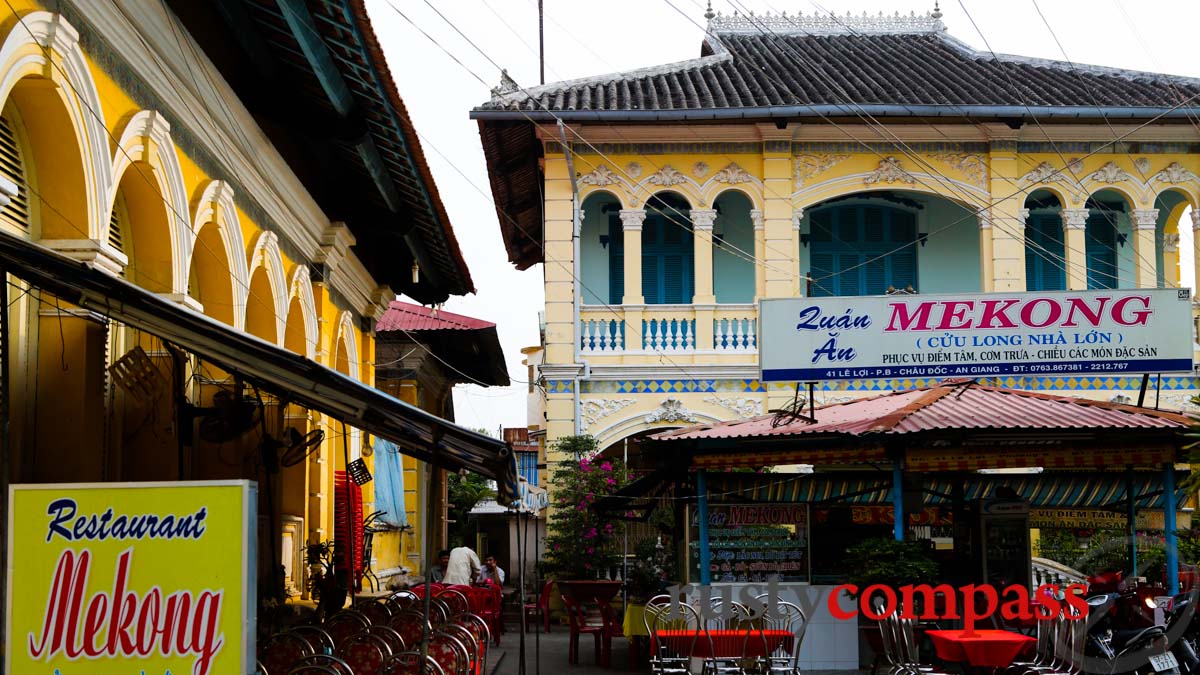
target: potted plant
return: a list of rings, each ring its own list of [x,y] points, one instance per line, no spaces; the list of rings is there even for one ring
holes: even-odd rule
[[[856,602],[863,602],[862,593],[872,585],[883,585],[889,587],[899,595],[899,588],[908,585],[933,583],[938,572],[937,565],[930,555],[926,542],[898,541],[890,537],[880,537],[862,540],[847,551],[846,568],[853,572],[847,582],[858,588],[858,593],[851,596]],[[860,631],[871,650],[876,661],[884,651],[878,625],[859,612]],[[874,597],[867,597],[867,607],[874,601]],[[922,611],[918,606],[915,611]]]
[[[619,565],[618,534],[616,519],[592,508],[599,499],[616,491],[626,482],[625,468],[620,460],[596,459],[596,440],[589,436],[572,436],[559,440],[555,449],[575,457],[555,465],[552,475],[554,490],[553,505],[548,522],[545,555],[548,571],[558,583],[561,592],[580,601],[611,598],[619,588],[622,582],[601,580],[600,575]]]
[[[308,585],[311,596],[318,602],[317,609],[318,620],[322,620],[341,609],[345,604],[348,594],[348,575],[344,569],[337,569],[336,560],[340,552],[334,541],[310,543],[306,548],[306,561],[310,568]]]

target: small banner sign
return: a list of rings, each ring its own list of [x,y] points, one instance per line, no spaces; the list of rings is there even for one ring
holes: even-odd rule
[[[5,672],[65,675],[134,675],[138,674],[241,675],[255,671],[256,587],[252,584],[256,557],[256,486],[247,480],[206,482],[12,485],[9,496]]]
[[[1033,508],[1030,513],[1030,527],[1050,529],[1105,529],[1114,530],[1127,528],[1127,515],[1123,512],[1095,509],[1051,508]],[[1163,510],[1151,510],[1142,508],[1137,511],[1137,529],[1162,531],[1166,525]],[[1178,529],[1190,529],[1191,511],[1177,511],[1176,522]]]
[[[766,299],[760,302],[761,333],[759,337],[761,381],[805,381],[895,378],[1022,376],[1066,376],[1084,374],[1189,373],[1193,370],[1191,292],[1187,289],[1139,289],[1132,290]]]

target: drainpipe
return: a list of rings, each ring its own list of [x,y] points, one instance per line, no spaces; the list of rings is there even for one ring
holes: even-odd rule
[[[561,119],[558,122],[558,129],[572,187],[572,232],[573,254],[572,266],[573,284],[573,351],[574,363],[583,365],[583,371],[587,371],[587,364],[581,358],[581,343],[580,338],[581,314],[580,310],[581,302],[581,267],[580,263],[582,215],[580,209],[579,192],[571,149],[566,134],[565,125]],[[577,373],[573,379],[573,411],[574,435],[580,435],[583,431],[581,420],[581,399],[580,390],[581,376]]]

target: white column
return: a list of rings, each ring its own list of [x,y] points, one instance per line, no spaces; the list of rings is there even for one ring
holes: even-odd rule
[[[647,213],[641,209],[622,209],[618,212],[622,223],[624,242],[624,289],[623,304],[631,304],[640,305],[645,303],[641,292],[642,282],[641,255],[642,243],[642,226]]]
[[[765,296],[765,231],[763,210],[754,208],[750,213],[754,231],[755,285],[755,295],[756,300]]]
[[[792,247],[797,257],[797,264],[795,268],[799,274],[799,254],[801,230],[801,225],[804,215],[804,208],[800,207],[795,207],[792,212]],[[810,258],[810,269],[806,270],[800,276],[798,284],[798,295],[802,297],[810,295],[810,285],[804,275],[811,275],[811,256]]]
[[[1068,290],[1087,290],[1087,267],[1085,234],[1086,228],[1086,222],[1090,212],[1086,207],[1076,209],[1062,209],[1062,215],[1064,230],[1064,249],[1066,260],[1067,273],[1066,278]]]
[[[1136,209],[1132,211],[1133,239],[1136,287],[1141,288],[1153,288],[1157,286],[1157,258],[1155,240],[1156,229],[1159,209]]]
[[[717,213],[715,209],[691,209],[690,214],[694,232],[693,249],[695,289],[693,303],[698,304],[715,304],[715,285],[713,265],[713,245],[712,232]]]

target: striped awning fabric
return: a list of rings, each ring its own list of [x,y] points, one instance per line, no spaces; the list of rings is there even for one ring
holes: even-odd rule
[[[742,450],[736,453],[729,453],[696,455],[692,464],[697,468],[762,467],[794,464],[837,465],[871,464],[888,461],[885,448],[878,447],[870,447],[835,449],[799,449],[788,451],[766,452],[757,452]]]
[[[759,502],[790,503],[799,502],[839,504],[889,504],[892,497],[891,475],[882,473],[873,475],[856,473],[852,476],[757,474],[712,474],[708,480],[710,498],[729,501],[748,500]],[[1054,508],[1098,508],[1115,505],[1126,498],[1126,478],[1124,473],[1051,473],[1029,476],[975,476],[967,480],[964,496],[967,500],[994,496],[997,488],[1008,487],[1030,502],[1031,507]],[[1134,475],[1133,486],[1137,508],[1163,508],[1162,473],[1139,472]],[[951,503],[952,483],[944,480],[927,480],[922,482],[925,505],[947,505]],[[1175,503],[1183,503],[1187,493],[1179,489]]]

